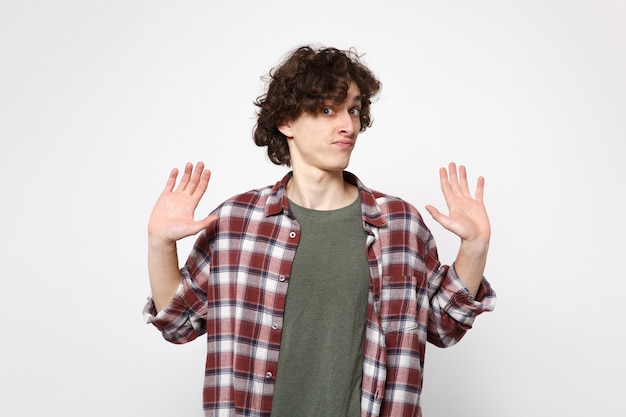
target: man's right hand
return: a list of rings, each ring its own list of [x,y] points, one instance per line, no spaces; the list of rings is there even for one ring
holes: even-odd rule
[[[210,216],[198,221],[194,221],[194,212],[207,188],[211,174],[210,170],[204,168],[204,162],[198,162],[194,170],[192,163],[187,163],[182,178],[175,189],[176,180],[178,175],[178,169],[172,169],[166,184],[165,188],[159,197],[153,209],[148,225],[149,240],[154,244],[171,244],[185,237],[194,235],[206,228],[217,219],[217,216]]]
[[[200,200],[206,191],[211,174],[209,170],[205,170],[203,162],[198,162],[194,170],[192,163],[187,163],[182,177],[179,184],[175,187],[178,174],[177,168],[172,170],[167,181],[165,188],[154,206],[148,225],[148,265],[152,295],[156,309],[159,311],[171,302],[181,281],[178,262],[176,242],[182,238],[196,234],[207,227],[218,218],[215,214],[198,221],[194,221],[194,214]]]

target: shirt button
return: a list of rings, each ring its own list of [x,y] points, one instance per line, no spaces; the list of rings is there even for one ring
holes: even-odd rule
[[[286,277],[284,276],[280,276],[279,279],[280,282],[284,282],[286,279]]]
[[[296,237],[296,232],[292,232],[294,231],[290,232],[289,236],[291,237],[289,238],[293,238],[292,239]]]
[[[267,372],[265,376],[266,378],[267,379],[271,379],[273,376],[272,372]]]
[[[272,325],[272,329],[277,330],[279,327],[280,326],[276,323],[275,323],[273,324]]]

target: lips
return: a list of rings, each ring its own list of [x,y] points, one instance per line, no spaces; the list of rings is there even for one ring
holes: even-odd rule
[[[354,146],[354,142],[349,140],[339,140],[334,142],[333,143],[333,144],[341,148],[346,149],[353,148]]]

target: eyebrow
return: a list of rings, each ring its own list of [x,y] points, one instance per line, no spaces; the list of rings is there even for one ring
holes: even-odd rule
[[[362,104],[363,98],[364,97],[360,94],[353,97],[351,104]],[[327,102],[329,104],[340,104],[330,99],[324,101],[325,105],[324,103],[325,106]]]
[[[363,96],[359,94],[360,95],[356,95],[352,100],[352,104],[362,104]]]
[[[360,94],[358,94],[352,98],[352,105],[357,104],[363,104],[363,96]],[[330,105],[335,105],[340,104],[333,100],[329,99],[328,100],[324,100],[323,106]],[[348,99],[348,97],[347,96],[344,100],[345,103]]]

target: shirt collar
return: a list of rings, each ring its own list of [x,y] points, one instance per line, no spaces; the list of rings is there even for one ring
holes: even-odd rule
[[[343,173],[345,181],[357,186],[361,202],[362,216],[363,221],[377,227],[381,227],[385,225],[386,221],[379,206],[378,206],[374,192],[368,188],[353,174],[345,170]],[[268,197],[265,209],[265,217],[276,215],[282,213],[286,214],[289,213],[289,203],[286,194],[286,185],[293,174],[291,171],[273,186]]]

